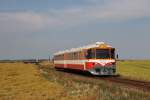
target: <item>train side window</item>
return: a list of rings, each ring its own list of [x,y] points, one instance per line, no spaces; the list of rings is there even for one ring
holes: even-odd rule
[[[72,61],[74,58],[74,53],[71,53],[71,54],[72,59],[71,57]]]
[[[75,59],[76,58],[75,53],[74,51],[73,55],[73,59]]]
[[[71,60],[71,53],[69,53],[69,60]]]
[[[91,59],[92,57],[92,49],[88,49],[90,50],[87,50],[86,57],[87,59]]]
[[[114,59],[115,59],[115,49],[111,49],[111,58]]]
[[[75,52],[74,55],[74,59],[78,59],[78,52]]]
[[[79,59],[83,59],[83,54],[81,50],[79,53]]]

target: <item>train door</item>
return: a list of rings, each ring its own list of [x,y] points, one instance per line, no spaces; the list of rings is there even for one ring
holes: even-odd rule
[[[67,58],[67,54],[64,54],[63,65],[64,63],[64,68],[67,68],[67,61],[66,63]]]

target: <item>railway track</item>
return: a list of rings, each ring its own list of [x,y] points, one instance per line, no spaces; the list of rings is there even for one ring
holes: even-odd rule
[[[88,81],[90,80],[97,79],[95,80],[100,80],[104,81],[111,82],[119,84],[122,84],[128,86],[132,88],[136,88],[141,90],[150,92],[150,82],[140,81],[136,80],[126,79],[120,76],[93,76],[86,73],[79,73],[74,71],[62,70],[57,70],[54,68],[44,68],[42,65],[38,64],[38,69],[42,70],[45,74],[46,73],[52,72],[52,71],[62,75],[66,74],[64,75],[66,76],[67,74],[67,77],[71,77],[71,79],[80,80],[86,82],[88,82],[94,84],[99,84],[94,82],[96,81]],[[74,78],[77,76],[79,78]]]
[[[105,78],[101,78],[95,77],[98,79],[107,81],[117,83],[123,84],[128,86],[136,88],[141,89],[145,91],[150,91],[150,82],[141,81],[135,80],[127,79],[120,77],[111,77]]]

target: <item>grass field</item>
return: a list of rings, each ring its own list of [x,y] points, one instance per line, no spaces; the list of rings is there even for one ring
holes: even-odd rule
[[[118,73],[122,76],[126,78],[134,79],[137,80],[150,81],[150,60],[127,60],[125,61],[118,61],[117,64],[117,73]]]
[[[0,63],[0,100],[136,100],[150,100],[150,93],[146,92],[121,85],[107,82],[99,81],[99,84],[93,84],[86,82],[80,81],[80,79],[77,79],[77,81],[73,80],[73,79],[59,73],[60,72],[54,71],[49,71],[51,72],[45,74],[49,74],[49,78],[45,78],[48,76],[44,76],[45,72],[44,74],[39,70],[37,69],[36,65],[31,64],[15,63]],[[47,64],[49,63],[45,63],[43,64],[49,68],[51,65]]]
[[[40,73],[35,69],[35,65],[30,64],[16,63],[9,63],[1,64],[0,62],[0,100],[38,100],[56,98],[57,100],[57,97],[61,96],[62,93],[60,92],[63,92],[63,87],[56,83],[53,83],[48,81],[41,77]]]
[[[109,83],[103,82],[99,82],[101,83],[97,86],[98,85],[88,84],[83,83],[85,84],[83,85],[82,81],[72,82],[67,82],[71,80],[67,78],[69,77],[65,77],[61,75],[57,75],[53,73],[49,73],[51,77],[50,80],[54,80],[62,84],[65,84],[63,85],[68,87],[71,91],[70,87],[74,88],[73,89],[72,91],[73,91],[77,94],[81,92],[82,95],[82,93],[84,94],[93,94],[93,96],[91,95],[91,98],[95,98],[95,94],[97,97],[98,95],[100,99],[101,100],[136,100],[134,99],[139,100],[149,100],[150,98],[150,94],[145,92],[143,92],[139,90],[133,89],[130,87],[125,87],[121,85]],[[52,63],[44,62],[46,63],[42,63],[43,67],[47,67],[48,68],[53,67],[53,64]],[[83,87],[85,91],[90,91],[90,93],[87,93],[83,91]],[[87,99],[90,100],[96,100],[94,99]],[[98,83],[96,79],[95,83]],[[93,81],[95,80],[90,80]],[[94,90],[92,89],[95,88]],[[95,99],[98,100],[99,100],[99,99]],[[78,80],[78,78],[76,79]],[[82,80],[81,78],[80,80]],[[87,86],[84,86],[85,85]],[[90,95],[89,96],[90,98]]]

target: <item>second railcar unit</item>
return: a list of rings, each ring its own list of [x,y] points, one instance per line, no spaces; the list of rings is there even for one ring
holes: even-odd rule
[[[54,54],[54,62],[55,68],[70,69],[76,70],[87,71],[94,75],[114,75],[116,71],[115,51],[115,48],[103,42],[95,42],[97,43],[93,44],[77,48],[73,48],[68,50],[60,51]]]

